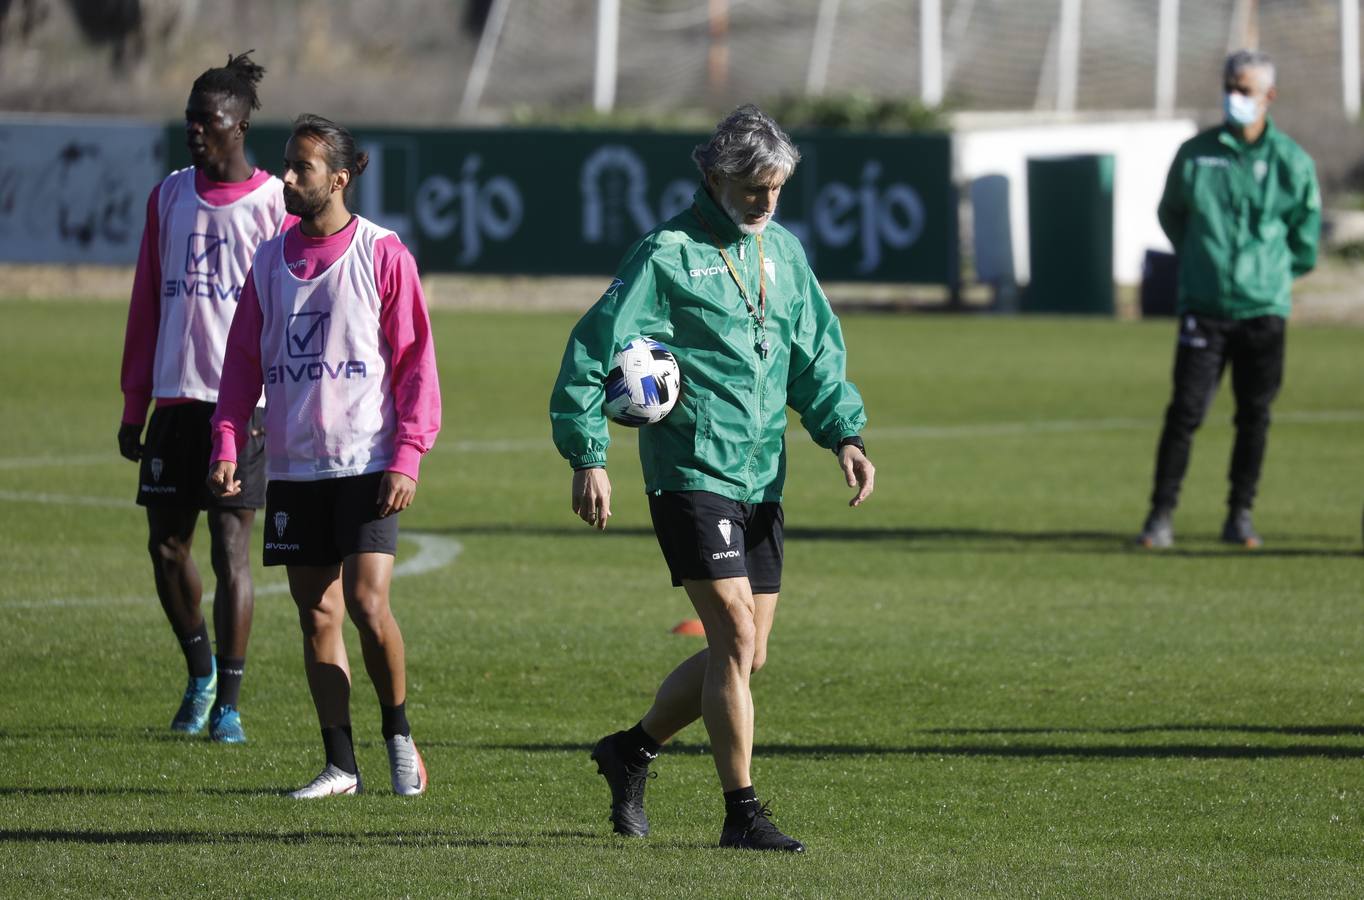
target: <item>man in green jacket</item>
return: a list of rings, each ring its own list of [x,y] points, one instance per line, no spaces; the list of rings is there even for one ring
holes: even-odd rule
[[[814,442],[835,453],[858,507],[873,491],[874,471],[859,434],[867,422],[860,394],[845,376],[845,350],[840,326],[792,234],[771,220],[781,189],[800,159],[797,150],[777,124],[754,105],[737,108],[692,155],[704,179],[691,207],[646,235],[629,250],[610,288],[573,328],[550,403],[554,441],[573,469],[572,509],[586,523],[603,530],[611,514],[611,486],[605,467],[609,440],[602,386],[614,354],[634,337],[651,337],[669,346],[679,362],[683,384],[679,401],[667,418],[639,430],[639,448],[653,525],[675,586],[684,587],[704,627],[709,646],[680,664],[662,683],[653,705],[637,725],[602,738],[591,754],[612,792],[612,824],[618,834],[643,836],[649,831],[642,800],[649,764],[666,741],[699,717],[704,720],[726,802],[720,846],[801,852],[804,845],[779,831],[756,796],[750,775],[754,717],[749,676],[763,665],[779,593],[783,555],[782,491],[785,473],[785,406],[794,408]]]
[[[1265,450],[1271,403],[1281,384],[1292,280],[1315,266],[1320,220],[1320,202],[1313,160],[1268,118],[1268,107],[1276,97],[1274,64],[1264,52],[1241,50],[1227,58],[1224,73],[1226,123],[1200,133],[1181,146],[1171,168],[1158,209],[1160,222],[1179,258],[1179,330],[1173,376],[1173,391],[1159,443],[1150,511],[1138,541],[1149,549],[1174,545],[1172,518],[1189,458],[1193,435],[1211,402],[1223,370],[1229,365],[1235,402],[1235,440],[1230,463],[1228,509],[1221,540],[1253,549],[1262,543],[1252,524],[1251,511]]]

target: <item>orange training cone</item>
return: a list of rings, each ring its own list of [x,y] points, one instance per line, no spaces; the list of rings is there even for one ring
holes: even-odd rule
[[[702,622],[698,619],[688,619],[682,621],[671,629],[671,634],[682,635],[687,635],[704,636],[705,632]]]

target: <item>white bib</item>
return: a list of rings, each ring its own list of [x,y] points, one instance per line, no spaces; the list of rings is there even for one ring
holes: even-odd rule
[[[224,350],[231,322],[255,251],[262,242],[279,234],[286,214],[280,180],[272,176],[241,199],[222,206],[210,206],[196,192],[194,168],[185,168],[172,173],[161,183],[158,197],[160,270],[160,318],[153,372],[153,397],[186,398],[217,402]]]
[[[380,326],[381,301],[374,267],[375,243],[393,233],[357,216],[357,225],[349,247],[333,264],[313,279],[298,279],[287,269],[282,235],[260,246],[253,275],[262,310],[261,357],[267,403],[265,421],[268,477],[289,480],[316,480],[384,471],[394,459],[396,420],[390,386],[391,350]]]

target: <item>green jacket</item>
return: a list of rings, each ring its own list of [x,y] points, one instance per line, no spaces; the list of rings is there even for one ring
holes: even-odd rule
[[[1256,144],[1247,145],[1224,125],[1201,132],[1181,146],[1172,165],[1158,209],[1159,220],[1179,259],[1179,310],[1238,320],[1267,314],[1287,317],[1291,309],[1291,281],[1315,266],[1320,225],[1320,201],[1313,160],[1297,144],[1267,120],[1265,132]]]
[[[860,433],[866,421],[861,396],[845,376],[845,349],[840,325],[808,265],[802,246],[786,229],[771,221],[761,235],[767,283],[766,359],[758,351],[759,331],[714,241],[689,208],[638,240],[626,254],[615,281],[576,325],[570,337],[549,405],[555,446],[574,468],[605,465],[610,438],[602,406],[604,381],[613,355],[634,337],[649,336],[667,345],[678,359],[683,385],[677,405],[663,421],[639,428],[639,450],[647,492],[705,490],[742,502],[780,501],[786,466],[786,405],[799,412],[803,426],[820,446],[833,450],[842,438]],[[758,252],[755,237],[743,235],[701,187],[695,194],[695,204],[727,250],[757,307],[759,290]]]

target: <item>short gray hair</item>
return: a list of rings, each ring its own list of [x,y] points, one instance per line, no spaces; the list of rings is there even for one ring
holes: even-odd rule
[[[1275,65],[1271,57],[1266,53],[1260,50],[1250,49],[1241,49],[1230,54],[1225,61],[1224,70],[1224,82],[1232,79],[1244,69],[1258,69],[1265,72],[1268,80],[1266,87],[1273,86],[1275,82]]]
[[[691,156],[703,176],[714,173],[733,178],[742,178],[769,172],[780,172],[784,180],[791,176],[802,157],[788,136],[773,119],[752,103],[737,108],[719,124],[707,142],[697,145]]]

